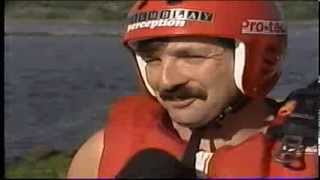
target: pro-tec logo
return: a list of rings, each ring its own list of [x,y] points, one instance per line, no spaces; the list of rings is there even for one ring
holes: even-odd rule
[[[287,34],[286,26],[284,22],[283,21],[279,21],[263,20],[250,19],[245,21],[242,24],[242,33],[245,34],[265,34],[276,35]]]
[[[187,9],[176,8],[174,9],[168,9],[160,11],[155,11],[141,12],[133,15],[129,17],[129,24],[127,28],[127,32],[138,29],[145,28],[153,29],[159,27],[181,27],[185,26],[186,22],[189,21],[208,22],[212,22],[214,17],[213,13],[195,10]]]

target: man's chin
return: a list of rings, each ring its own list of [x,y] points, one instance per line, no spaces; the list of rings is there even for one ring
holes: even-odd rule
[[[189,118],[191,117],[186,115],[187,114],[181,115],[179,116],[178,114],[174,113],[169,113],[170,116],[172,120],[173,121],[178,124],[182,126],[190,128],[194,128],[202,126],[202,125],[206,123],[201,120]]]
[[[203,123],[195,122],[197,123],[191,122],[193,123],[187,122],[180,122],[174,121],[181,126],[189,128],[196,128],[201,127]]]

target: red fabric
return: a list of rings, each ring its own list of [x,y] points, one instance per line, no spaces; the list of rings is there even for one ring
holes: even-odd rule
[[[166,112],[155,100],[150,97],[144,96],[133,96],[122,99],[112,106],[105,131],[104,144],[104,148],[99,168],[98,176],[111,178],[115,176],[132,156],[139,151],[148,148],[158,148],[167,152],[180,159],[186,147],[186,143],[179,138],[176,132],[170,124],[164,122],[169,122],[170,120]],[[302,170],[296,171],[286,168],[272,160],[272,154],[275,148],[279,146],[279,143],[274,143],[268,140],[261,132],[236,146],[225,146],[218,149],[210,163],[209,172],[209,177],[290,177],[317,177],[317,157],[316,153],[306,153],[304,157],[306,167]],[[275,121],[277,126],[283,120],[283,117]]]
[[[305,168],[300,170],[295,170],[286,168],[280,163],[276,162],[272,159],[272,155],[277,147],[279,147],[279,142],[274,144],[267,139],[262,133],[256,135],[251,137],[242,143],[236,146],[225,146],[217,150],[210,165],[209,170],[209,176],[212,177],[310,177],[318,177],[317,170],[317,157],[316,153],[306,153],[304,157]]]
[[[251,137],[244,142],[239,145],[235,146],[225,146],[217,150],[210,165],[209,169],[209,176],[214,177],[263,177],[267,176],[269,167],[268,168],[268,163],[264,163],[270,161],[269,156],[270,143],[268,143],[264,136],[265,135],[259,134]]]
[[[137,152],[146,148],[158,148],[166,151],[172,155],[180,158],[184,151],[185,146],[185,142],[180,139],[174,129],[164,123],[168,121],[168,116],[159,104],[151,98],[146,96],[133,96],[122,99],[111,108],[111,112],[109,116],[104,136],[104,148],[100,164],[98,175],[100,177],[113,177],[118,173],[128,160],[131,157]]]

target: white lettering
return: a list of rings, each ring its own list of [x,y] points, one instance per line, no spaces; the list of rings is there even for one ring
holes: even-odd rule
[[[178,19],[184,19],[182,20],[186,19],[186,13],[187,15],[186,11],[181,9],[182,10],[177,10],[176,13],[175,18]]]
[[[165,21],[162,19],[159,20],[159,25],[160,27],[165,26]]]
[[[186,22],[187,21],[176,21],[175,26],[176,27],[181,27],[185,26]]]
[[[151,24],[150,28],[153,29],[158,26],[159,22],[160,21],[154,20],[151,22]]]
[[[146,22],[141,22],[140,28],[141,27],[142,28],[147,27],[146,24]]]
[[[276,35],[287,34],[286,26],[284,22],[282,21],[278,21],[260,20],[255,20],[252,19],[242,22],[242,28],[241,30],[243,34],[265,34]]]
[[[166,20],[161,19],[159,20],[154,20],[142,22],[140,22],[128,25],[127,30],[127,32],[132,31],[138,29],[146,28],[153,29],[157,27],[181,27],[185,26],[186,22],[185,20],[169,19],[170,20],[166,19]]]
[[[176,22],[176,20],[170,20],[168,21],[166,26],[174,26]]]

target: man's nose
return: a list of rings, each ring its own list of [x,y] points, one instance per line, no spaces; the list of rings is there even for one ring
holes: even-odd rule
[[[181,64],[179,64],[179,60],[167,58],[162,60],[162,68],[159,86],[159,90],[161,91],[174,89],[176,87],[183,84],[187,83],[188,79],[187,79],[186,75],[183,74]]]

